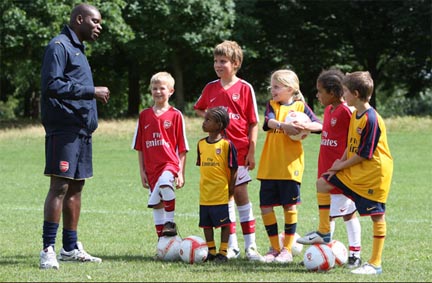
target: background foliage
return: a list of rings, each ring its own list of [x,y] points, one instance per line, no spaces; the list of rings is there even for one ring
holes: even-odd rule
[[[215,45],[225,39],[236,40],[244,48],[245,58],[239,76],[254,84],[260,106],[269,98],[265,91],[271,71],[281,68],[291,68],[298,74],[301,81],[301,89],[311,107],[316,105],[315,80],[321,70],[336,66],[347,72],[358,70],[370,70],[375,82],[375,93],[371,102],[385,117],[411,115],[424,116],[432,114],[432,93],[431,89],[432,63],[432,6],[430,0],[361,1],[357,0],[338,1],[264,0],[149,0],[143,1],[131,0],[88,1],[101,9],[104,31],[99,41],[86,46],[96,85],[106,85],[111,89],[112,97],[108,105],[100,106],[100,117],[113,118],[137,115],[142,108],[150,105],[151,101],[148,91],[148,82],[151,75],[157,71],[164,70],[171,72],[176,80],[175,106],[189,114],[193,113],[192,106],[206,83],[216,78],[213,68],[212,50]],[[72,0],[3,0],[0,4],[2,16],[0,24],[0,120],[19,118],[39,119],[40,70],[44,47],[52,37],[56,35],[68,21],[70,10],[80,1]]]

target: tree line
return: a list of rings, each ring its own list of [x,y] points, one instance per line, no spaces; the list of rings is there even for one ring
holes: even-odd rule
[[[176,80],[173,104],[187,114],[193,114],[192,107],[206,83],[217,78],[213,69],[212,51],[215,45],[226,39],[238,41],[244,51],[244,61],[238,75],[251,83],[255,89],[259,105],[263,105],[270,96],[266,90],[271,72],[281,68],[289,68],[296,72],[300,79],[300,87],[309,105],[313,108],[316,103],[315,81],[321,71],[335,66],[345,72],[368,69],[375,82],[375,92],[370,103],[388,115],[432,115],[431,83],[432,75],[432,4],[431,0],[391,0],[387,1],[333,0],[325,1],[275,0],[97,0],[87,2],[100,8],[103,19],[103,31],[101,37],[96,43],[86,44],[86,52],[93,70],[95,85],[107,85],[111,91],[111,102],[100,107],[100,116],[107,118],[135,117],[143,107],[151,105],[151,96],[148,90],[149,79],[153,73],[164,70],[170,72]],[[2,13],[0,28],[1,45],[0,50],[0,120],[24,117],[39,119],[40,71],[44,48],[50,39],[59,33],[63,25],[67,24],[72,7],[80,2],[74,0],[3,0],[0,6]]]

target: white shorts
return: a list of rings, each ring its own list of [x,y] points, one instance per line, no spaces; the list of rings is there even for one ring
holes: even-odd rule
[[[239,166],[237,172],[237,177],[235,185],[236,186],[242,185],[242,184],[250,182],[252,179],[249,173],[249,171],[247,167],[245,166]]]
[[[330,217],[338,217],[351,214],[352,213],[356,211],[357,209],[354,202],[343,194],[331,194]]]
[[[171,188],[174,192],[175,183],[174,185],[175,178],[172,172],[168,171],[164,171],[159,178],[154,188],[149,190],[149,194],[148,207],[152,207],[159,204],[162,200],[162,195],[160,189],[161,186],[167,186]]]

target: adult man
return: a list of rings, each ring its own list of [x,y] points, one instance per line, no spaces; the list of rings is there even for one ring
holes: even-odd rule
[[[82,3],[72,10],[69,25],[65,26],[60,34],[51,40],[46,48],[43,60],[41,75],[41,111],[42,121],[46,134],[45,148],[46,152],[46,162],[44,174],[50,177],[50,187],[44,204],[43,243],[43,249],[40,253],[40,269],[58,269],[59,265],[54,248],[60,218],[63,217],[63,245],[58,258],[63,261],[102,262],[100,258],[94,257],[85,252],[81,243],[77,241],[77,228],[80,214],[81,202],[81,193],[86,179],[92,177],[92,133],[97,128],[98,123],[96,99],[104,103],[108,102],[110,93],[107,87],[95,87],[93,81],[91,70],[84,52],[84,41],[95,41],[101,32],[101,15],[96,7]]]

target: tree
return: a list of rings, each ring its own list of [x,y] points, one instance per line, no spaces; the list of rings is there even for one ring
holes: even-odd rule
[[[131,2],[126,8],[124,14],[127,21],[132,27],[137,35],[134,41],[129,46],[127,60],[131,66],[129,76],[135,79],[143,78],[135,73],[142,69],[148,74],[144,80],[148,81],[150,74],[163,69],[172,72],[176,82],[176,90],[175,95],[177,108],[184,110],[186,98],[192,99],[186,94],[185,89],[190,90],[195,82],[195,76],[200,74],[190,66],[196,66],[200,62],[198,58],[210,56],[212,49],[216,43],[230,36],[235,16],[234,4],[233,0],[209,0],[205,1],[195,0],[150,0]],[[137,114],[137,108],[131,107],[129,115]],[[138,93],[130,93],[129,95],[135,97]],[[184,77],[187,69],[187,79]]]

